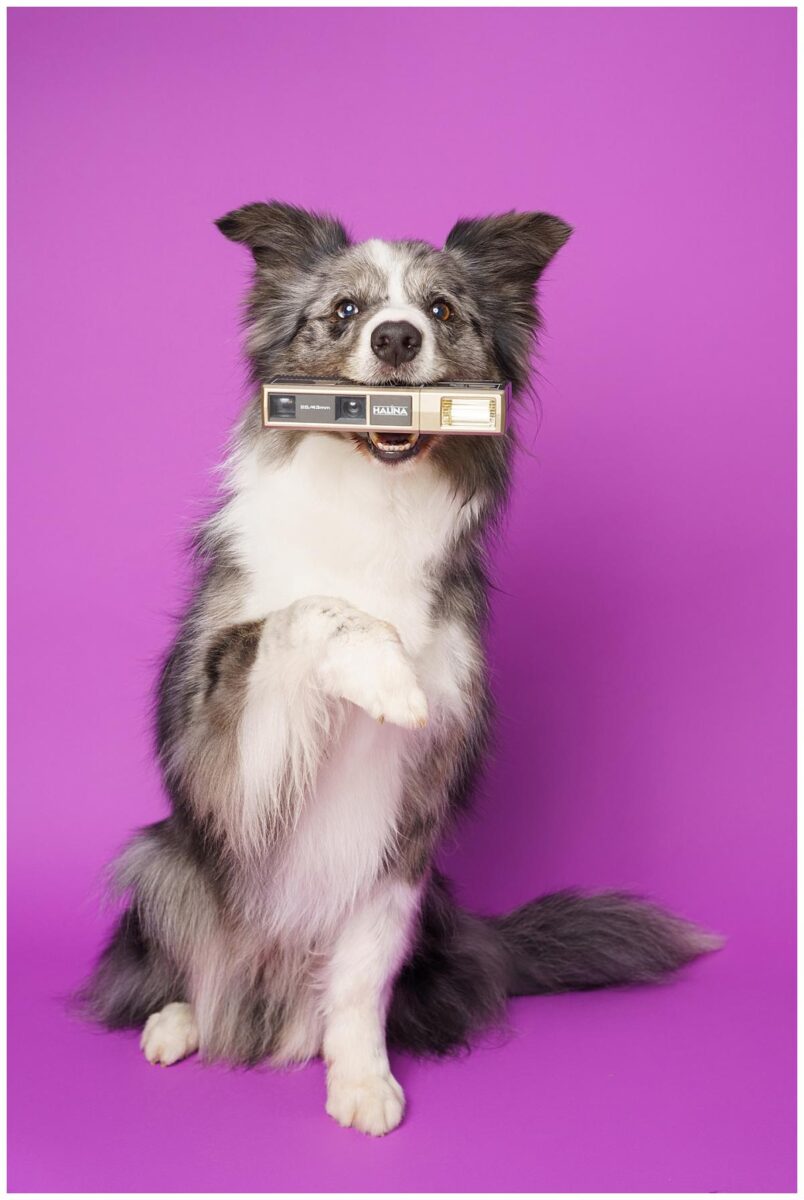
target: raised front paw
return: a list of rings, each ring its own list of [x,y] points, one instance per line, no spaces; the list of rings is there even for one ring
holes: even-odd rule
[[[393,626],[367,617],[363,623],[346,624],[329,639],[319,669],[324,686],[330,694],[353,702],[381,722],[386,721],[410,729],[422,728],[427,722],[428,714],[427,700],[417,681],[413,665]]]
[[[418,685],[413,668],[400,643],[392,640],[374,645],[365,655],[356,654],[341,662],[338,680],[338,691],[342,697],[355,703],[380,722],[386,721],[410,729],[421,728],[427,723],[428,711],[426,697]]]
[[[357,1079],[347,1079],[329,1075],[326,1112],[344,1127],[353,1127],[362,1132],[376,1136],[382,1136],[398,1126],[404,1114],[405,1102],[403,1089],[389,1072]]]

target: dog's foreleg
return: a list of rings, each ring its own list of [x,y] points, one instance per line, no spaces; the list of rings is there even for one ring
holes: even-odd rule
[[[414,667],[395,628],[335,597],[306,597],[259,620],[211,631],[195,652],[184,655],[191,662],[204,664],[201,671],[164,682],[161,718],[166,733],[160,750],[170,783],[189,798],[198,815],[224,831],[234,847],[252,848],[291,830],[342,712],[331,701],[349,700],[376,718],[416,730],[427,722],[427,701],[417,682]]]
[[[334,597],[308,597],[266,617],[258,648],[248,679],[240,733],[240,765],[245,791],[245,804],[268,811],[272,797],[302,795],[313,778],[326,737],[328,718],[323,704],[329,699],[350,701],[377,719],[415,730],[427,724],[427,698],[419,687],[412,663],[394,627]]]
[[[385,1035],[385,1018],[394,980],[403,960],[419,901],[420,888],[389,879],[351,915],[338,938],[329,965],[325,995],[323,1054],[327,1065],[327,1112],[343,1126],[352,1126],[365,1133],[382,1135],[397,1127],[404,1113],[404,1093],[390,1071]]]

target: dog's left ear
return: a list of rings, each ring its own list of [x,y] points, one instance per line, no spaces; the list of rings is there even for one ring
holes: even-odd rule
[[[309,269],[322,257],[337,253],[350,245],[347,232],[338,220],[287,204],[275,201],[268,203],[253,203],[231,212],[216,221],[217,228],[229,239],[248,246],[258,266],[270,270]]]
[[[446,239],[445,249],[458,252],[470,271],[482,278],[484,287],[508,289],[513,285],[530,291],[546,266],[572,233],[572,228],[562,220],[548,213],[522,213],[510,212],[498,216],[458,221]]]
[[[555,216],[545,213],[511,213],[458,222],[447,237],[446,250],[454,254],[469,275],[490,331],[499,370],[518,389],[523,386],[529,375],[534,333],[540,322],[534,299],[534,286],[548,263],[570,236],[571,227]]]

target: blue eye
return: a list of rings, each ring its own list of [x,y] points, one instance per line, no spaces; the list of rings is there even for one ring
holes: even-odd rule
[[[444,299],[438,299],[431,306],[431,314],[437,321],[445,322],[449,320],[452,314],[450,307]]]
[[[353,301],[348,299],[343,299],[338,305],[336,309],[336,315],[343,320],[349,319],[355,317],[359,311],[357,304]]]

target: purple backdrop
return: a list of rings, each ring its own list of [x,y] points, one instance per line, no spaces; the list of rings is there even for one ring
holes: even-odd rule
[[[15,10],[11,11],[10,796],[10,1186],[15,1190],[775,1191],[793,1189],[794,532],[794,10]],[[728,935],[728,948],[664,988],[515,1002],[513,1039],[449,1064],[396,1063],[411,1102],[403,1129],[379,1143],[340,1130],[323,1115],[323,1071],[232,1073],[191,1062],[164,1072],[146,1066],[132,1035],[104,1036],[66,1017],[60,999],[85,972],[106,924],[97,907],[99,872],[131,828],[165,812],[149,750],[148,693],[183,593],[182,540],[213,488],[212,470],[244,393],[236,312],[247,274],[246,255],[220,237],[211,220],[239,203],[273,196],[336,211],[358,236],[444,238],[455,218],[518,207],[552,209],[577,227],[543,284],[542,425],[528,414],[505,541],[497,556],[492,660],[501,712],[499,748],[475,819],[443,855],[466,900],[494,911],[561,884],[631,886]]]

